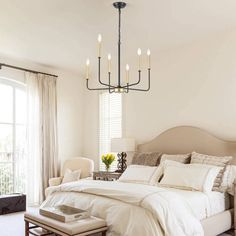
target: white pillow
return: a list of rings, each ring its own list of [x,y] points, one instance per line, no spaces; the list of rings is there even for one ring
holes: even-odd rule
[[[126,182],[143,184],[147,184],[151,185],[155,184],[156,180],[156,173],[158,169],[158,167],[157,166],[153,166],[135,165],[131,165],[127,167],[127,168],[121,176],[118,181],[121,182]]]
[[[80,179],[81,171],[80,169],[78,170],[73,171],[69,169],[66,169],[65,172],[62,182],[62,184],[65,183],[76,181],[78,181]]]
[[[157,183],[161,180],[161,176],[162,178],[164,174],[164,170],[167,165],[177,165],[177,167],[179,163],[182,164],[178,161],[176,161],[167,159],[162,161],[161,161],[155,174],[156,176],[156,184],[159,184]]]
[[[217,175],[221,169],[220,167],[208,165],[200,164],[184,164],[172,161],[168,161],[167,163],[164,163],[164,175],[160,183],[160,186],[177,188],[187,190],[195,190],[205,192],[211,192],[214,182],[215,179]]]

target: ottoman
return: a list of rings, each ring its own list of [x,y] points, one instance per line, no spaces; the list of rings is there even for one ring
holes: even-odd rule
[[[26,212],[24,216],[25,224],[25,236],[34,235],[38,235],[32,230],[39,227],[48,231],[44,234],[40,234],[43,235],[52,235],[53,233],[57,235],[64,236],[85,236],[94,234],[99,233],[103,236],[105,236],[108,228],[105,221],[102,219],[95,217],[92,216],[88,218],[79,220],[77,221],[65,223],[43,216],[39,214],[39,209],[35,209],[35,210],[28,212]]]

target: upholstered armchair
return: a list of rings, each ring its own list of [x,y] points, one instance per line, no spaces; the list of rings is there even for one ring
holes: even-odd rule
[[[94,169],[94,164],[93,160],[87,158],[81,157],[77,157],[75,158],[66,160],[63,165],[61,173],[61,177],[57,177],[49,179],[49,186],[45,191],[45,195],[47,196],[51,187],[60,185],[62,181],[66,169],[69,169],[73,171],[81,169],[80,179],[84,179],[87,178],[92,177],[92,176]]]

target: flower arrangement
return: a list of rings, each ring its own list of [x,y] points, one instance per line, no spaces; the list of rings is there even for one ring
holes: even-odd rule
[[[103,154],[101,158],[103,163],[105,164],[107,172],[109,170],[110,166],[115,159],[115,155],[114,155],[110,153],[111,154],[107,153],[109,154],[104,155]]]

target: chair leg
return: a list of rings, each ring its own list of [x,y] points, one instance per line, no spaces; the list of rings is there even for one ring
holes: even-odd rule
[[[103,231],[102,234],[102,236],[106,236],[106,231]]]
[[[25,236],[29,236],[29,222],[25,220]]]

